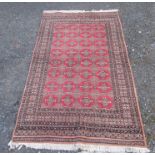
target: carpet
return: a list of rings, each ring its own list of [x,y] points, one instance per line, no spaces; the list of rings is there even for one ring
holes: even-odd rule
[[[139,105],[132,72],[128,56],[127,48],[125,42],[119,14],[117,10],[93,11],[47,11],[43,12],[41,22],[34,49],[31,63],[17,118],[16,125],[13,134],[12,139],[9,144],[10,148],[20,148],[23,146],[39,149],[62,150],[76,151],[79,150],[91,152],[148,152]]]

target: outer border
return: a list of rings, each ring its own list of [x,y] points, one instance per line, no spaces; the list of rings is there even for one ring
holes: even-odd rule
[[[120,10],[116,9],[111,9],[113,10],[93,10],[89,11],[83,10],[44,10],[43,13],[59,13],[57,12],[62,13],[79,13],[92,12],[117,12]]]
[[[136,101],[138,110],[138,114],[140,121],[144,138],[145,147],[138,147],[130,146],[132,147],[126,146],[121,146],[123,148],[119,149],[116,148],[120,146],[121,145],[98,145],[97,148],[98,151],[102,151],[105,152],[105,150],[112,152],[118,150],[125,152],[127,150],[129,150],[135,152],[149,152],[149,149],[147,149],[147,144],[145,135],[144,128],[141,115],[140,110],[137,92],[136,88],[135,81],[132,70],[128,53],[127,44],[126,46],[125,38],[121,21],[119,13],[119,10],[115,9],[111,10],[93,10],[89,11],[81,10],[44,10],[41,17],[41,20],[45,12],[46,13],[72,13],[99,12],[117,12],[117,16],[121,31],[121,35],[122,39],[124,45],[127,58],[131,75],[133,82],[134,92],[136,97]],[[42,149],[52,149],[52,150],[56,148],[62,149],[62,145],[66,146],[67,148],[63,150],[76,150],[78,146],[82,148],[84,147],[83,151],[84,150],[92,152],[91,146],[93,148],[94,147],[92,144],[73,144],[69,144],[72,146],[68,147],[68,144],[60,144],[44,143],[43,145],[39,143],[33,143],[35,144],[27,143],[23,143],[11,142],[13,141],[11,140],[8,144],[10,147],[10,149],[18,148],[19,150],[22,146],[26,146],[31,148]],[[25,86],[23,91],[21,100],[16,119],[16,123],[15,127],[16,128],[18,120],[19,113],[21,109],[22,104],[23,96],[25,92],[30,74],[29,75],[31,68],[32,64],[36,48],[37,45],[39,40],[39,34],[42,23],[42,19],[40,22],[39,30],[37,34],[36,39],[34,46],[33,52],[32,53],[31,62],[29,66],[29,70],[28,72],[26,81]],[[14,134],[15,132],[15,128],[14,130],[12,135],[12,139],[13,139]],[[52,147],[48,145],[49,144],[53,145],[52,146]],[[86,149],[89,146],[90,145],[91,147],[87,149]],[[103,147],[103,151],[102,149],[101,147]],[[86,148],[85,147],[85,145],[86,145]],[[61,146],[58,146],[59,145]]]
[[[132,69],[130,61],[127,47],[125,39],[124,31],[123,30],[123,26],[121,20],[119,12],[117,15],[118,16],[118,20],[120,25],[121,31],[121,35],[123,40],[123,44],[124,44],[126,50],[125,50],[127,57],[129,67],[133,83],[134,91],[136,97],[136,101],[137,105],[139,118],[141,123],[142,131],[143,133],[145,146],[147,147],[147,142],[144,130],[144,127],[142,119],[141,114],[139,103],[138,94],[137,96],[137,91],[136,87],[135,80]]]

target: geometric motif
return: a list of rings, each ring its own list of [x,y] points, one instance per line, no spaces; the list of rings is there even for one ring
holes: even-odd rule
[[[119,16],[117,12],[101,12],[71,13],[54,13],[44,12],[41,23],[35,47],[25,88],[23,94],[15,128],[13,136],[13,142],[40,143],[69,144],[73,143],[102,144],[123,146],[142,147],[146,147],[146,141],[141,117],[134,82],[123,34]]]
[[[55,96],[61,92],[62,92],[63,98],[60,94],[56,97],[61,99],[58,101],[63,103],[58,105],[60,109],[61,105],[70,108],[74,106],[74,102],[79,106],[83,107],[92,108],[92,105],[96,105],[96,108],[100,109],[109,109],[113,107],[113,100],[112,87],[110,75],[110,70],[109,53],[107,45],[107,41],[105,29],[105,25],[103,24],[96,25],[90,24],[61,24],[63,23],[54,25],[54,29],[53,40],[51,46],[51,52],[48,70],[48,75],[52,74],[51,73],[52,68],[59,70],[64,67],[64,77],[62,79],[62,74],[58,74],[57,79],[54,80],[56,82],[50,82],[54,79],[50,76],[47,79],[46,86],[44,90],[44,94],[51,93],[54,91]],[[95,97],[96,93],[101,93],[99,100],[95,100],[94,95]],[[107,101],[106,99],[102,105],[101,98],[106,96]],[[79,91],[79,95],[77,98],[76,92]],[[77,77],[79,82],[74,82]],[[96,69],[94,71],[90,69],[91,67]],[[83,91],[87,95],[83,97]],[[93,79],[97,79],[94,82]],[[44,101],[42,104],[44,105]]]

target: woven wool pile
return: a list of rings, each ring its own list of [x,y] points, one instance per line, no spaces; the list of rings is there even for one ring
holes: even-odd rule
[[[31,148],[57,150],[71,150],[75,151],[79,149],[83,151],[96,152],[148,152],[137,96],[133,77],[130,65],[126,46],[123,34],[121,22],[117,10],[107,11],[82,12],[48,11],[44,11],[42,17],[29,71],[27,80],[23,94],[17,118],[16,125],[13,135],[12,140],[9,144],[11,148],[20,147],[24,145]]]

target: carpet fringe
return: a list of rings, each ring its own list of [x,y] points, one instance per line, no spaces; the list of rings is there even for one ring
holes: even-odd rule
[[[115,152],[119,153],[121,152],[125,152],[138,153],[136,152],[143,153],[150,152],[150,150],[146,148],[136,147],[118,146],[111,146],[91,144],[77,144],[79,143],[73,144],[63,144],[45,143],[18,143],[10,141],[8,144],[8,145],[10,149],[17,149],[19,150],[24,146],[29,148],[40,149],[54,150],[59,151],[77,151],[79,150],[83,152],[108,152],[106,153]]]
[[[87,12],[117,12],[120,10],[116,9],[113,9],[109,10],[89,10],[91,11],[83,10],[44,10],[43,13],[55,13],[57,12],[62,13],[60,12],[65,13],[74,13]]]

